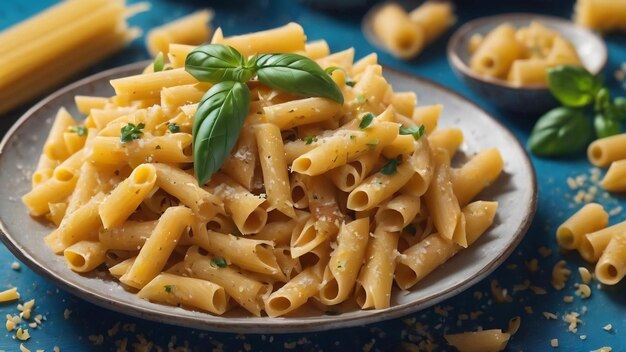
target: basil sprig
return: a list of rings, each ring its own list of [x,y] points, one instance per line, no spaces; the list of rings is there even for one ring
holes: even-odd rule
[[[539,118],[534,127],[528,142],[528,147],[535,155],[552,157],[575,153],[584,149],[593,137],[593,131],[598,139],[621,133],[621,122],[626,120],[626,98],[620,97],[611,100],[609,89],[604,86],[601,79],[594,76],[583,68],[576,66],[560,66],[548,70],[548,85],[552,94],[563,106],[552,109]],[[591,124],[588,116],[593,116],[593,124]]]
[[[231,47],[218,44],[210,44],[193,49],[186,58],[185,70],[200,81],[215,83],[201,99],[194,117],[192,135],[195,175],[200,185],[205,184],[221,166],[236,143],[249,109],[250,93],[246,82],[256,76],[258,80],[266,86],[297,95],[325,97],[343,105],[343,96],[340,90],[330,77],[317,63],[306,57],[294,54],[265,54],[247,58]]]

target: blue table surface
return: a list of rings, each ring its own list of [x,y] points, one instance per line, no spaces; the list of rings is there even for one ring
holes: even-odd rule
[[[116,340],[127,339],[129,351],[143,337],[153,342],[153,350],[187,345],[191,351],[210,351],[221,346],[226,351],[264,351],[288,349],[310,351],[408,350],[404,342],[419,344],[426,339],[426,331],[442,350],[449,350],[442,338],[443,333],[507,327],[510,317],[521,316],[521,326],[508,345],[510,351],[551,351],[550,340],[558,337],[560,351],[589,351],[610,345],[614,351],[626,351],[626,283],[611,287],[599,286],[593,281],[591,299],[583,300],[574,294],[576,282],[581,282],[575,268],[586,265],[577,254],[560,252],[555,244],[554,233],[558,225],[579,207],[571,201],[576,192],[567,187],[566,178],[590,172],[591,166],[583,155],[570,158],[551,160],[532,158],[539,181],[539,205],[534,221],[523,242],[505,263],[491,275],[472,288],[440,304],[450,310],[447,318],[432,308],[398,319],[357,327],[325,332],[300,334],[246,335],[244,330],[233,333],[213,333],[145,321],[103,309],[74,297],[37,276],[23,264],[18,271],[10,269],[15,257],[4,247],[0,247],[0,287],[18,286],[23,300],[36,298],[35,312],[48,318],[41,326],[31,330],[32,338],[24,344],[32,350],[43,349],[50,352],[55,344],[63,351],[110,351],[116,349]],[[377,51],[380,62],[436,81],[477,103],[504,123],[522,143],[527,140],[535,116],[521,112],[513,114],[498,110],[473,92],[453,75],[446,58],[445,48],[450,32],[412,61],[403,62],[377,50],[365,40],[360,29],[361,10],[338,14],[314,10],[297,1],[283,0],[243,1],[181,1],[153,0],[151,11],[134,16],[129,23],[146,30],[203,7],[214,7],[216,14],[213,25],[222,27],[227,35],[244,33],[277,26],[293,21],[301,23],[310,40],[325,38],[334,52],[353,46],[358,57]],[[560,0],[508,1],[465,0],[457,3],[458,26],[473,18],[508,12],[532,12],[571,17],[573,2]],[[0,31],[56,2],[51,0],[2,0],[0,4]],[[605,37],[609,50],[609,61],[605,74],[614,94],[626,95],[612,75],[626,57],[626,35],[614,34]],[[108,61],[91,69],[83,75],[148,58],[141,38]],[[538,295],[529,290],[515,292],[511,303],[494,303],[490,291],[490,282],[495,279],[512,294],[514,286],[527,280],[547,290],[545,295]],[[563,291],[555,291],[550,285],[552,266],[563,258],[573,273]],[[10,332],[0,331],[0,350],[17,351],[19,344]],[[562,316],[573,311],[581,313],[577,334],[569,332]],[[626,204],[623,198],[603,197],[601,191],[596,199],[610,210]],[[2,118],[0,128],[3,134],[28,105]],[[17,313],[15,303],[0,305],[0,316]],[[539,270],[533,273],[526,267],[525,261],[538,260]],[[459,320],[459,315],[482,311],[476,319]],[[626,210],[611,217],[610,223],[626,220]],[[549,247],[553,253],[545,258],[538,251],[541,246]],[[541,312],[553,312],[559,317],[555,320],[547,320]],[[121,328],[113,337],[106,332],[118,323]],[[572,304],[562,301],[565,295],[575,296]],[[103,335],[103,344],[93,343],[94,336]],[[602,328],[609,322],[614,327],[609,333]],[[72,311],[68,319],[63,318],[65,309]],[[482,299],[476,299],[476,292],[482,292]],[[532,307],[532,314],[524,307]]]

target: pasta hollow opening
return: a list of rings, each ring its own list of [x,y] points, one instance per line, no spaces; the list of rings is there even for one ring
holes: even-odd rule
[[[311,159],[307,158],[299,158],[294,161],[292,166],[292,170],[299,173],[306,173],[309,169],[311,167],[312,163]]]
[[[392,209],[385,209],[380,212],[379,218],[384,222],[386,226],[389,231],[397,231],[401,230],[404,223],[404,218],[401,213],[396,210]]]
[[[292,190],[292,197],[294,204],[299,204],[305,200],[306,195],[304,190],[302,186],[300,185],[295,185]]]
[[[357,285],[355,294],[355,298],[358,305],[362,308],[363,308],[366,302],[367,297],[367,293],[365,289],[362,285]]]
[[[395,274],[396,280],[401,289],[407,289],[412,286],[415,281],[416,283],[417,277],[417,273],[408,266],[402,263],[398,263],[396,269]]]
[[[353,210],[361,210],[366,209],[369,203],[369,197],[367,193],[368,192],[361,191],[357,191],[352,194],[352,205]]]
[[[356,184],[356,176],[352,173],[354,172],[350,172],[346,174],[346,178],[345,185],[346,187],[351,188],[355,186]]]
[[[86,262],[86,259],[81,255],[75,252],[71,251],[65,251],[64,255],[66,259],[71,266],[76,269],[79,269],[85,266]]]
[[[73,179],[74,177],[74,173],[69,170],[64,168],[61,168],[54,171],[54,178],[59,181],[63,182],[67,182]]]
[[[183,155],[187,157],[192,157],[193,152],[192,145],[190,144],[186,146],[182,149],[182,151]]]
[[[604,155],[602,148],[598,145],[592,145],[590,148],[590,150],[589,157],[599,163],[603,157],[603,153]]]
[[[325,284],[322,288],[322,289],[320,293],[323,298],[328,301],[332,301],[336,299],[339,293],[339,288],[337,280],[333,278]]]
[[[601,263],[603,264],[599,264],[597,269],[599,274],[605,281],[610,282],[617,281],[619,278],[619,274],[618,270],[613,264],[607,263]]]
[[[489,56],[484,56],[486,57],[482,57],[480,63],[484,68],[489,69],[493,69],[495,66],[496,64],[495,59]]]
[[[155,178],[156,178],[156,176],[154,172],[151,171],[152,167],[137,167],[133,173],[133,179],[134,183],[138,185],[142,185],[147,183],[151,183],[150,181]]]
[[[317,233],[314,226],[309,226],[304,228],[304,229],[296,239],[293,244],[293,246],[296,246],[305,244],[309,243],[315,239]]]
[[[217,311],[221,311],[221,312],[225,311],[227,303],[227,299],[226,294],[224,289],[218,289],[220,290],[216,290],[214,296],[213,294],[212,304],[215,308]]]
[[[571,230],[570,229],[565,227],[562,227],[557,230],[557,239],[561,246],[568,248],[569,247],[573,246],[575,241],[575,237]]]
[[[268,303],[270,308],[275,311],[280,312],[287,310],[291,307],[291,302],[288,298],[284,297],[274,297],[276,298],[271,298]]]
[[[248,216],[243,225],[243,229],[245,232],[254,233],[259,231],[265,224],[267,220],[267,213],[265,210],[257,208]]]

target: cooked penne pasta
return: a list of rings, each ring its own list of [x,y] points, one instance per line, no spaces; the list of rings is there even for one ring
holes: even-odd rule
[[[223,128],[224,119],[232,116],[210,104],[239,104],[240,95],[212,96],[206,92],[222,82],[199,82],[184,69],[187,56],[194,46],[169,42],[173,37],[188,38],[203,33],[174,33],[181,28],[206,24],[204,12],[159,31],[169,38],[148,39],[165,54],[163,72],[149,65],[140,74],[111,80],[115,95],[106,97],[78,96],[75,102],[85,121],[77,121],[63,108],[57,114],[32,178],[32,188],[22,199],[30,214],[44,218],[57,226],[43,240],[74,272],[89,273],[103,266],[127,290],[146,300],[216,314],[278,317],[305,314],[309,307],[339,309],[384,309],[396,303],[394,285],[406,290],[487,231],[495,216],[496,203],[480,201],[465,205],[500,175],[503,163],[496,149],[484,151],[459,168],[451,169],[451,158],[464,141],[462,131],[454,127],[437,130],[442,105],[419,106],[415,92],[394,90],[384,76],[375,53],[355,61],[353,47],[331,54],[324,40],[307,43],[302,27],[295,23],[260,32],[225,38],[218,27],[211,43],[231,45],[244,56],[294,52],[310,58],[309,65],[318,65],[326,84],[335,84],[343,99],[290,93],[288,89],[274,89],[260,75],[244,84],[250,98],[248,112],[241,111],[241,130]],[[447,28],[452,11],[431,4],[414,14],[432,37]],[[198,137],[209,144],[207,159],[220,154],[221,165],[212,160],[199,168]],[[588,247],[609,245],[610,237],[590,237]]]
[[[399,5],[390,3],[379,9],[372,20],[372,25],[374,33],[382,43],[394,56],[404,59],[408,59],[417,56],[424,46],[425,38],[424,29],[418,24],[412,21],[404,9]]]
[[[211,29],[208,23],[212,19],[213,15],[212,11],[208,10],[200,10],[159,27],[154,28],[147,33],[146,45],[151,55],[155,56],[160,52],[167,55],[170,43],[198,45],[208,41],[210,39]]]

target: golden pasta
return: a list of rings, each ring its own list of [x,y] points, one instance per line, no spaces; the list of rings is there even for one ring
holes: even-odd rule
[[[458,128],[436,129],[442,105],[419,106],[415,92],[394,92],[374,54],[355,62],[353,48],[330,54],[326,41],[307,42],[301,26],[292,23],[276,29],[226,38],[218,28],[211,42],[231,45],[246,55],[274,52],[300,53],[315,59],[321,67],[338,66],[331,76],[345,98],[343,105],[322,97],[301,97],[272,89],[257,81],[250,83],[250,108],[235,145],[205,184],[194,178],[193,126],[200,101],[212,84],[200,83],[184,69],[185,58],[193,46],[168,42],[169,70],[113,79],[114,97],[76,97],[76,105],[88,118],[78,122],[63,108],[57,114],[32,180],[32,189],[22,197],[30,214],[49,219],[55,226],[43,242],[79,274],[105,269],[127,289],[145,300],[221,315],[232,309],[258,316],[280,317],[309,309],[344,304],[365,309],[382,309],[391,306],[393,286],[408,289],[487,231],[494,218],[497,203],[473,200],[483,189],[493,183],[502,171],[504,163],[496,148],[481,152],[464,165],[452,167],[450,158],[461,146],[464,136]],[[448,15],[430,19],[416,12],[421,21],[433,21],[432,36],[448,27]],[[87,136],[74,135],[70,130],[85,127]],[[412,228],[419,228],[419,236],[406,234]],[[421,129],[425,132],[406,134],[407,129]]]

